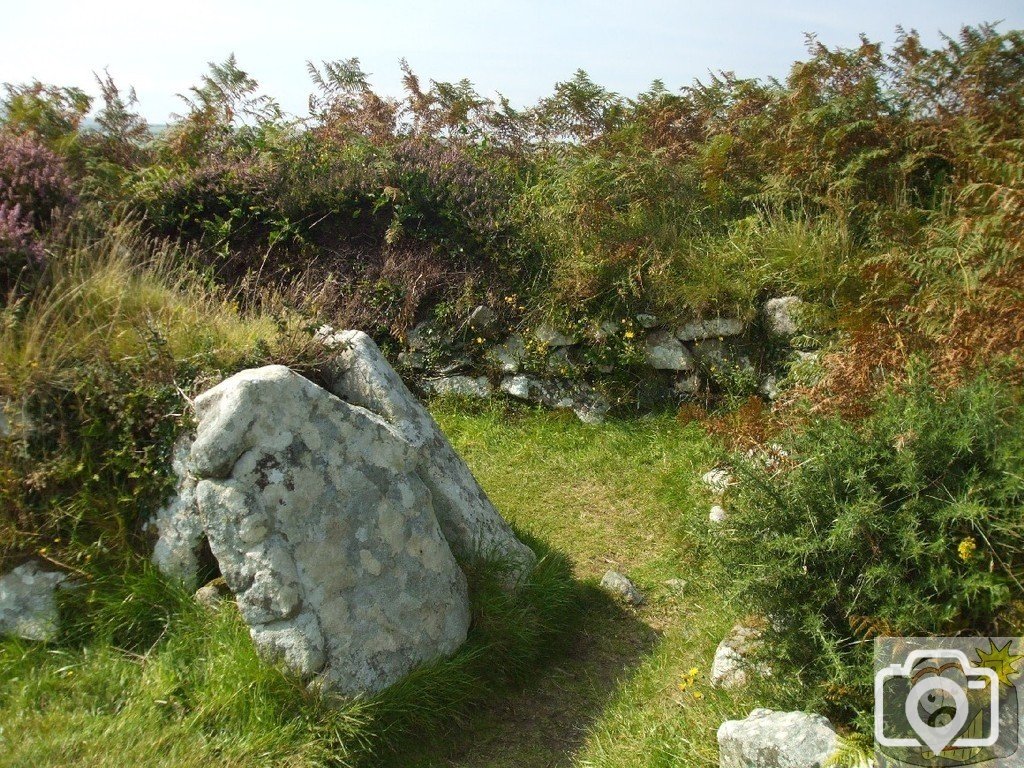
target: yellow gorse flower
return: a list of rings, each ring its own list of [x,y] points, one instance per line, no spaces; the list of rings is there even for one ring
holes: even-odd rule
[[[961,560],[965,562],[971,559],[977,548],[977,543],[973,537],[966,537],[958,544],[958,554]]]

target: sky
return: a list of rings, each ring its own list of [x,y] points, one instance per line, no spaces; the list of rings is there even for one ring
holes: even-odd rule
[[[828,46],[856,46],[859,32],[886,43],[895,39],[897,24],[920,32],[926,43],[938,44],[940,32],[955,33],[964,24],[1003,20],[1002,30],[1024,28],[1024,3],[1019,0],[864,0],[843,2],[766,0],[745,3],[736,1],[604,0],[442,0],[175,0],[171,2],[60,0],[0,0],[0,24],[5,27],[0,52],[0,82],[19,83],[34,80],[97,91],[92,73],[108,68],[118,86],[136,88],[142,114],[158,124],[184,109],[178,95],[197,83],[209,63],[235,53],[240,67],[252,75],[289,113],[304,114],[311,87],[305,62],[358,57],[378,93],[400,95],[399,59],[405,57],[423,82],[469,78],[483,95],[505,94],[516,106],[531,104],[581,67],[606,88],[631,97],[659,78],[672,90],[725,69],[743,77],[785,77],[792,62],[804,56],[804,33],[814,33]]]

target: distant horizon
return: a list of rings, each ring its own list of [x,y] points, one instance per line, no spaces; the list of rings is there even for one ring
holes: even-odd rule
[[[154,125],[167,124],[187,107],[175,95],[187,92],[214,63],[235,52],[239,63],[288,114],[303,116],[312,87],[305,63],[358,57],[376,92],[396,98],[402,94],[399,60],[405,57],[423,82],[470,80],[483,97],[505,94],[516,107],[532,105],[580,68],[587,71],[595,83],[630,98],[660,79],[671,92],[723,70],[744,78],[785,78],[792,64],[806,56],[805,34],[815,34],[828,48],[857,46],[861,33],[891,49],[899,27],[918,30],[926,46],[941,44],[940,32],[955,37],[963,25],[1000,22],[1001,31],[1024,28],[1024,4],[985,0],[966,7],[950,0],[885,3],[875,0],[831,9],[805,0],[780,7],[751,6],[731,0],[714,3],[639,0],[628,9],[609,1],[567,0],[554,8],[539,0],[512,3],[489,0],[451,0],[426,7],[406,0],[379,3],[371,8],[361,3],[300,0],[286,9],[268,0],[223,0],[208,8],[196,0],[183,0],[173,11],[117,1],[88,5],[61,0],[43,6],[23,4],[3,12],[11,33],[0,53],[0,81],[10,83],[40,82],[77,87],[97,96],[94,74],[108,69],[120,89],[136,88],[140,112]]]

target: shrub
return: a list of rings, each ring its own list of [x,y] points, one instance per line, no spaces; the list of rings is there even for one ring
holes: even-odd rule
[[[898,635],[996,633],[1009,628],[1011,606],[1024,595],[1020,580],[1024,563],[1019,511],[1024,500],[1024,411],[1005,391],[983,377],[938,397],[924,371],[915,368],[905,387],[888,391],[861,425],[832,418],[814,420],[786,442],[790,464],[776,473],[747,460],[721,547],[743,600],[772,621],[772,649],[783,669],[796,675],[806,687],[805,707],[824,706],[841,716],[871,717],[872,637],[877,634]]]
[[[0,289],[8,289],[25,267],[38,268],[43,264],[43,234],[60,209],[69,207],[77,200],[63,160],[31,134],[19,136],[0,130]]]

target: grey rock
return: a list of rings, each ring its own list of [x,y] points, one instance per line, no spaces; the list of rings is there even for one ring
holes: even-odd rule
[[[440,335],[436,328],[428,321],[422,321],[415,326],[407,333],[406,344],[409,349],[415,351],[425,351],[439,344],[440,340]],[[339,342],[339,338],[342,334],[334,334],[329,337],[328,346],[336,346]]]
[[[67,581],[67,575],[44,567],[36,561],[30,561],[18,566],[0,577],[0,635],[7,634],[34,641],[47,641],[53,639],[58,631],[58,612],[55,595],[58,588]]]
[[[162,573],[180,580],[188,585],[194,585],[198,577],[200,550],[206,536],[196,505],[195,491],[197,480],[188,470],[188,463],[193,437],[185,434],[175,444],[172,455],[172,469],[177,478],[176,493],[169,503],[157,511],[147,527],[155,530],[157,537],[153,550],[152,561]]]
[[[682,341],[691,341],[714,338],[728,337],[740,335],[744,332],[744,324],[740,319],[732,317],[719,317],[695,321],[687,323],[675,331],[676,337]]]
[[[788,339],[801,332],[800,315],[803,305],[802,300],[794,295],[770,299],[764,307],[765,326],[769,333],[776,336]]]
[[[397,357],[397,362],[400,366],[412,370],[421,371],[426,369],[426,357],[422,352],[416,351],[405,351],[399,353]]]
[[[819,715],[800,712],[781,712],[764,709],[754,709],[746,719],[726,721],[718,728],[719,758],[720,768],[820,768],[837,746],[837,734],[827,719]]]
[[[659,323],[657,316],[650,314],[642,313],[636,315],[636,321],[643,329],[651,329],[657,327]]]
[[[677,578],[671,578],[663,582],[664,586],[673,594],[679,596],[684,594],[687,583],[685,580]]]
[[[759,385],[758,390],[766,399],[771,400],[777,399],[780,393],[779,381],[776,376],[769,374],[763,378]]]
[[[631,580],[622,574],[615,571],[609,570],[604,575],[601,580],[600,585],[603,589],[627,603],[634,606],[638,606],[644,603],[644,596]]]
[[[686,347],[669,331],[662,330],[653,332],[645,339],[644,346],[645,359],[648,365],[658,370],[691,371],[695,368],[693,359]]]
[[[497,317],[493,311],[488,307],[484,305],[479,305],[473,309],[468,318],[469,327],[474,331],[484,336],[489,335],[497,330],[498,326]]]
[[[754,672],[763,676],[770,674],[770,670],[763,665],[752,665],[749,657],[761,646],[762,630],[737,623],[717,647],[710,675],[710,682],[713,687],[732,689],[744,687],[748,681],[748,672]]]
[[[540,324],[535,328],[534,333],[536,339],[541,342],[551,347],[559,347],[572,346],[578,343],[579,339],[573,336],[568,335],[547,324]]]
[[[211,549],[261,655],[283,661],[294,672],[326,688],[348,694],[382,690],[424,662],[452,653],[464,642],[469,623],[467,584],[432,511],[430,490],[416,472],[422,454],[396,427],[364,408],[343,401],[281,365],[240,372],[195,400],[198,428],[190,456],[192,470],[198,480],[194,493]]]
[[[530,400],[530,379],[523,374],[504,378],[500,385],[500,389],[512,397],[522,400]]]
[[[217,608],[232,597],[231,592],[223,578],[218,578],[208,583],[196,591],[193,598],[200,604],[209,608]]]
[[[485,357],[489,362],[497,366],[504,373],[518,373],[526,357],[526,349],[522,336],[513,334],[500,343],[487,350]]]
[[[678,395],[692,395],[701,391],[703,383],[699,375],[695,373],[690,373],[678,377],[673,383],[673,390]]]
[[[721,505],[713,505],[709,513],[709,520],[711,523],[718,524],[724,523],[727,517],[727,512]]]
[[[532,569],[536,559],[532,551],[518,540],[428,412],[408,389],[369,336],[359,331],[346,331],[339,334],[339,352],[328,373],[327,389],[343,400],[377,414],[407,440],[419,453],[417,471],[430,491],[436,516],[443,532],[456,557],[468,561],[484,556],[497,556],[509,564],[514,581]]]
[[[450,376],[424,380],[423,385],[427,391],[437,395],[452,395],[485,399],[492,394],[493,389],[487,377],[472,377],[464,375]]]
[[[726,367],[743,370],[751,374],[755,373],[754,365],[743,349],[738,345],[727,339],[709,338],[692,342],[691,347],[695,358],[705,370],[714,370],[722,367]]]

